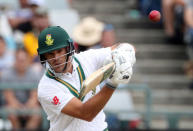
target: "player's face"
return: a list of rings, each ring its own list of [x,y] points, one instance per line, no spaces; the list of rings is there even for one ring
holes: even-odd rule
[[[66,48],[62,48],[57,50],[56,50],[45,54],[45,58],[46,58],[48,63],[50,64],[52,69],[57,73],[63,73],[64,71],[64,69],[67,63],[66,64],[67,60]]]

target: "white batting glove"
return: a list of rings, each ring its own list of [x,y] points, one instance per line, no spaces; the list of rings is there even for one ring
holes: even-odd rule
[[[135,50],[133,46],[127,43],[122,43],[124,44],[120,44],[116,49],[112,51],[112,61],[114,61],[116,66],[116,68],[114,72],[108,80],[107,85],[112,87],[110,88],[117,87],[118,84],[123,83],[125,84],[129,82],[133,73],[132,68],[134,64],[136,61],[135,54]]]
[[[113,60],[118,59],[120,59],[117,57],[123,57],[124,61],[122,62],[130,62],[132,65],[133,67],[133,65],[136,61],[135,53],[135,49],[134,46],[128,43],[121,43],[116,49],[112,51],[112,54]]]
[[[103,65],[106,65],[112,62],[113,60],[116,64],[116,60],[119,61],[117,60],[121,60],[119,64],[121,64],[121,61],[125,63],[128,62],[130,62],[132,65],[133,67],[133,65],[136,61],[135,54],[135,50],[133,46],[131,44],[127,43],[121,43],[117,48],[112,51],[111,56],[112,57],[107,57],[104,61]]]

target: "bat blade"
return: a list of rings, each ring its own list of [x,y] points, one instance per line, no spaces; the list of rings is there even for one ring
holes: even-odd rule
[[[106,79],[111,75],[115,68],[115,65],[113,61],[112,63],[110,63],[104,66],[93,73],[84,81],[80,92],[79,99],[82,99],[87,93],[96,88],[97,84],[98,85]]]

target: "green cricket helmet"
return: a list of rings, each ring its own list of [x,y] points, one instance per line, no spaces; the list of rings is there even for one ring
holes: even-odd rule
[[[52,26],[43,30],[40,34],[38,38],[38,48],[37,50],[40,57],[41,63],[43,64],[45,60],[43,54],[56,50],[57,50],[61,48],[66,48],[67,50],[68,56],[73,54],[72,53],[74,52],[74,48],[73,43],[69,36],[65,30],[59,26]]]

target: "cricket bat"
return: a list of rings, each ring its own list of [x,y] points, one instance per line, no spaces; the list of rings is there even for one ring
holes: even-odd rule
[[[87,93],[96,88],[97,84],[98,85],[106,79],[111,75],[115,68],[115,63],[113,62],[111,63],[110,63],[102,67],[96,71],[94,72],[83,82],[79,97],[80,101]]]

